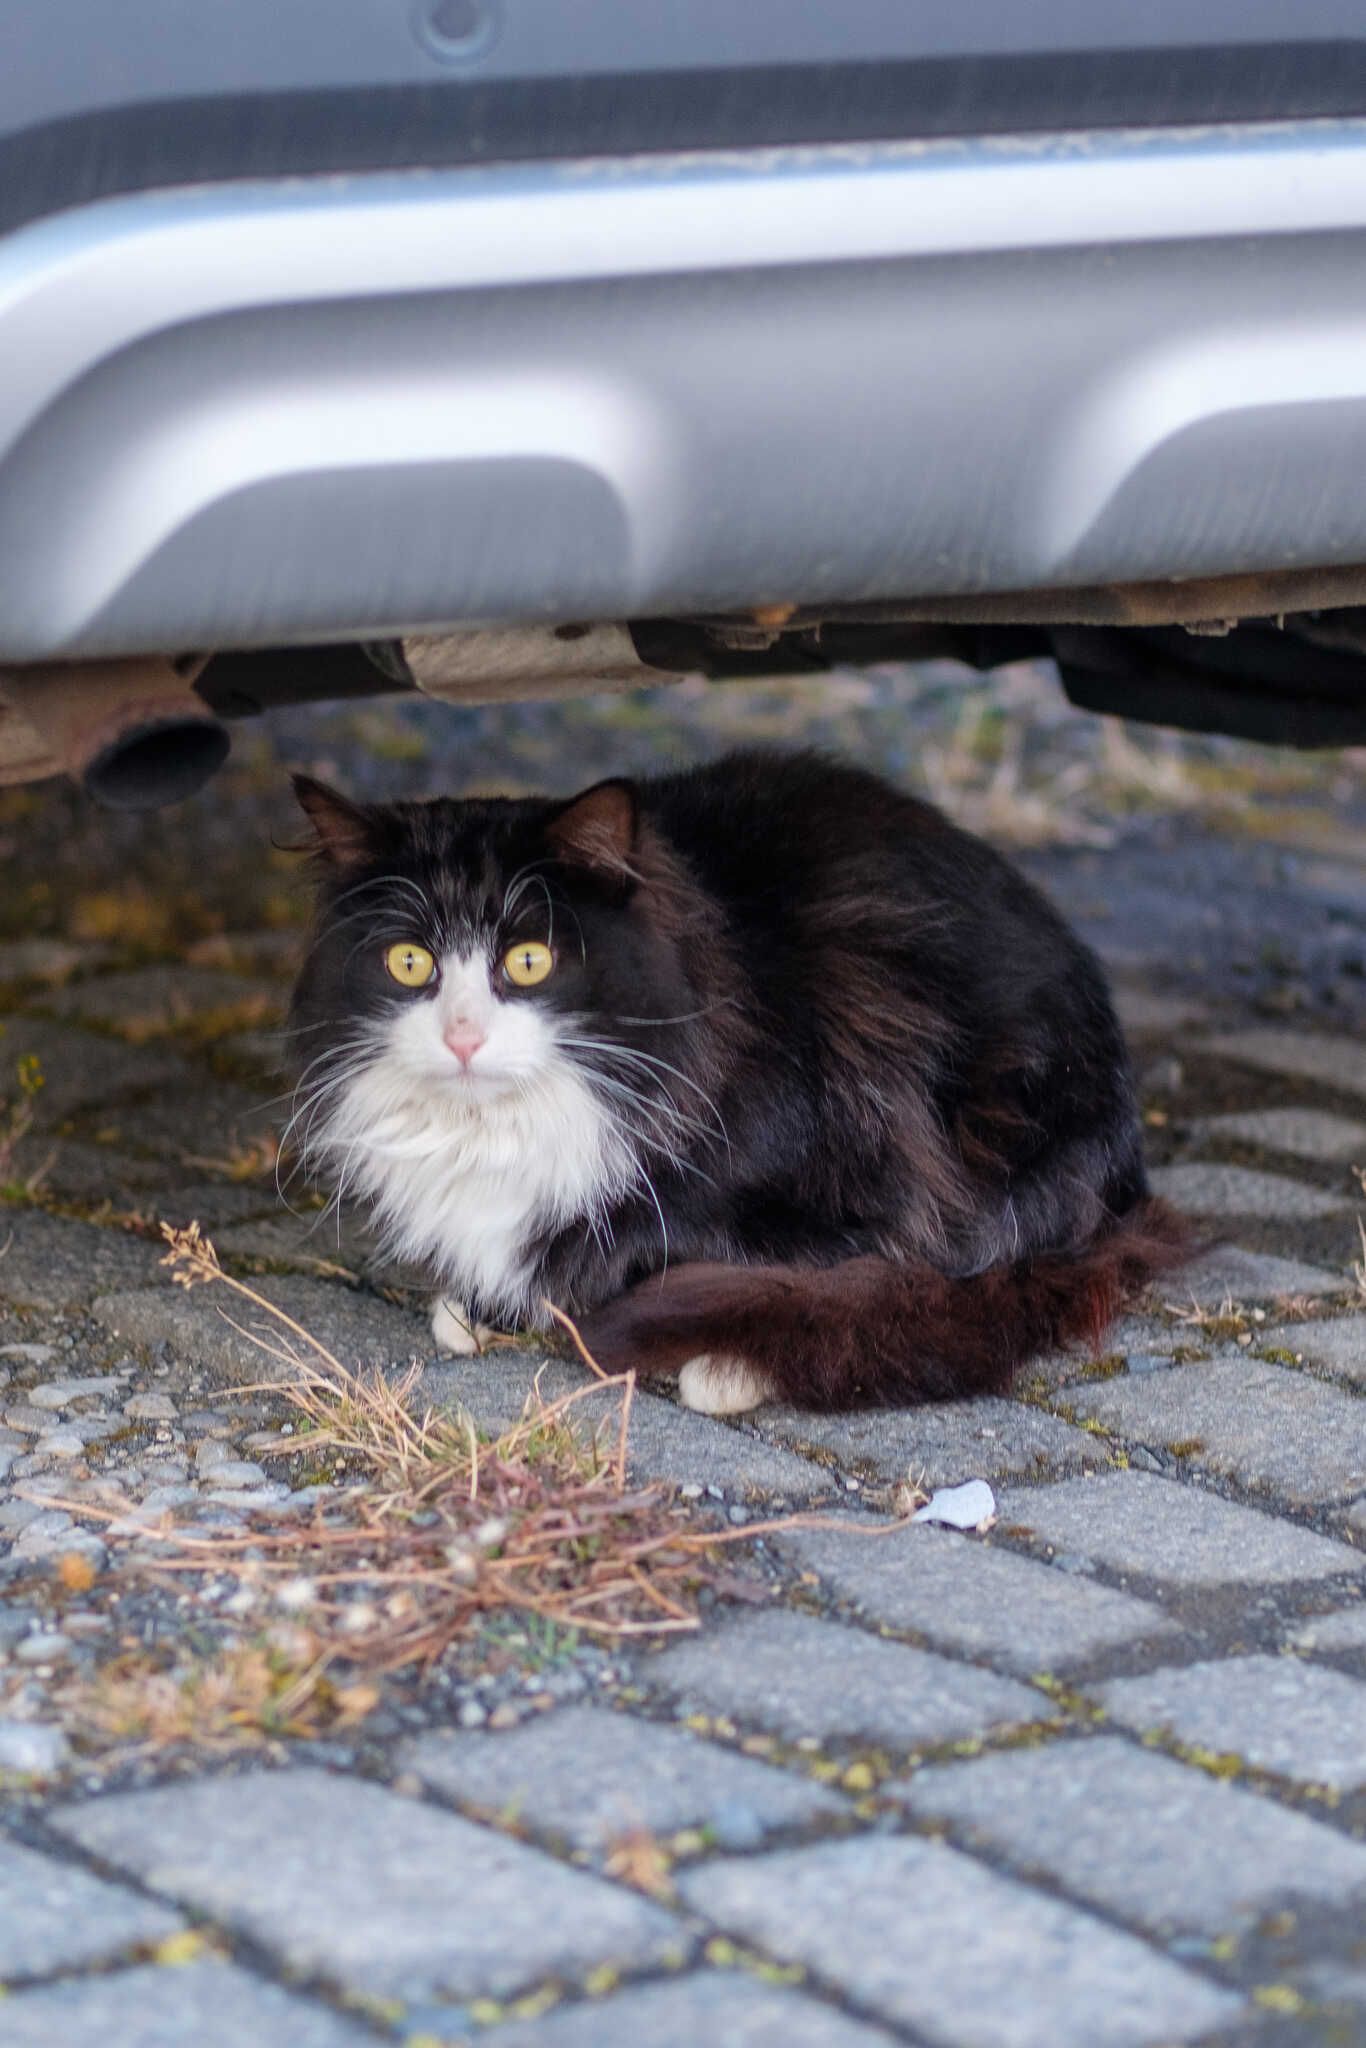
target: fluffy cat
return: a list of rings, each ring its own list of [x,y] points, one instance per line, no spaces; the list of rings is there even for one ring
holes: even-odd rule
[[[814,755],[752,751],[659,779],[602,782],[578,797],[362,805],[296,776],[319,862],[318,917],[290,1016],[299,1074],[295,1124],[306,1159],[366,1205],[388,1251],[425,1266],[440,1289],[433,1325],[448,1349],[474,1350],[483,1324],[545,1327],[547,1300],[575,1317],[602,1364],[678,1374],[685,1404],[719,1414],[777,1398],[819,1408],[905,1403],[1004,1390],[1017,1367],[1042,1350],[1098,1334],[1121,1302],[1182,1255],[1178,1222],[1148,1194],[1126,1051],[1098,963],[1040,895],[996,852],[874,776]]]

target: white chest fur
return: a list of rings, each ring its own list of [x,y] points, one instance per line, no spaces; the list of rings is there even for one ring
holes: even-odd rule
[[[380,1236],[391,1254],[435,1268],[441,1286],[509,1322],[537,1320],[541,1307],[532,1290],[528,1246],[539,1234],[580,1219],[591,1229],[634,1174],[621,1138],[596,1096],[568,1062],[558,1059],[517,1092],[468,1101],[442,1090],[413,1090],[410,1076],[383,1059],[347,1083],[336,1102],[324,1139],[345,1188],[368,1196]]]

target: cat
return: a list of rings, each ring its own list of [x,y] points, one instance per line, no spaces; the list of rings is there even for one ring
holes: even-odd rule
[[[815,754],[748,751],[657,779],[602,781],[578,796],[362,804],[296,775],[319,875],[317,919],[291,1008],[301,1152],[367,1207],[385,1249],[426,1268],[439,1288],[432,1328],[446,1350],[473,1352],[491,1325],[549,1327],[547,1302],[573,1317],[603,1367],[678,1375],[681,1401],[706,1413],[739,1413],[774,1399],[827,1410],[1001,1392],[1037,1353],[1099,1334],[1119,1305],[1184,1256],[1182,1225],[1148,1190],[1127,1053],[1099,964],[1039,893],[996,851],[874,775]]]

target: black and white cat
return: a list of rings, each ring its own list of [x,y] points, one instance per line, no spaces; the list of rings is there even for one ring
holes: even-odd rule
[[[427,1270],[440,1290],[432,1327],[447,1350],[473,1351],[484,1326],[546,1326],[548,1301],[574,1316],[603,1365],[679,1373],[681,1399],[704,1412],[738,1412],[771,1398],[833,1408],[997,1391],[1039,1350],[1099,1333],[1120,1302],[1181,1257],[1181,1227],[1148,1193],[1126,1053],[1098,963],[1035,890],[996,852],[873,776],[816,756],[750,752],[658,780],[602,782],[578,797],[359,805],[302,776],[294,784],[314,830],[320,873],[317,922],[290,1015],[299,1073],[295,1123],[308,1161],[365,1204],[388,1251]]]

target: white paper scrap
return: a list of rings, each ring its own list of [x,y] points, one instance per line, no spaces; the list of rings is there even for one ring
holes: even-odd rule
[[[937,1490],[927,1504],[918,1509],[913,1517],[913,1521],[942,1523],[961,1530],[982,1530],[994,1521],[996,1513],[995,1497],[989,1483],[978,1479],[954,1487]]]

